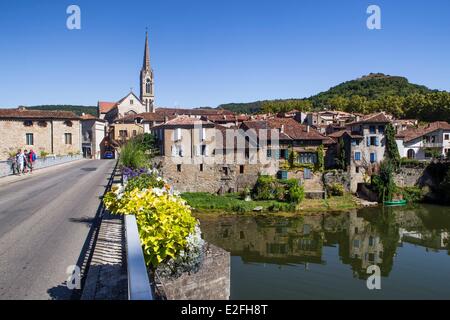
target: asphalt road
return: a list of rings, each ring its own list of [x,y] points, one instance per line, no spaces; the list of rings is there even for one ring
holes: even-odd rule
[[[34,176],[0,185],[0,299],[70,299],[73,295],[73,291],[69,290],[65,284],[68,277],[66,271],[69,266],[76,265],[101,201],[99,197],[103,195],[116,161],[108,160],[85,160],[79,162],[36,172]]]

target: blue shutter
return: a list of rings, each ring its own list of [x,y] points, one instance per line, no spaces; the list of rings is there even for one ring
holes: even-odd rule
[[[370,156],[370,162],[372,163],[376,162],[376,154],[375,153],[371,153]]]
[[[304,171],[304,179],[311,179],[311,170],[307,168],[305,168]]]
[[[284,150],[284,155],[285,159],[288,159],[289,157],[289,150],[287,149]]]
[[[367,137],[366,139],[367,143],[367,147],[370,147],[370,137]]]
[[[352,146],[356,146],[357,144],[355,139],[352,139],[352,144],[351,142]]]
[[[377,137],[375,137],[375,146],[379,146],[379,138]]]
[[[280,150],[278,149],[276,150],[275,151],[275,159],[278,160],[280,159]]]

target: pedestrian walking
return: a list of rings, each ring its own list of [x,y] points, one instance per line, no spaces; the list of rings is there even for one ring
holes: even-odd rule
[[[11,162],[11,169],[13,173],[13,175],[15,175],[20,172],[19,171],[17,163],[16,155],[12,154],[14,155],[11,155],[9,159]]]
[[[21,175],[24,171],[25,158],[25,154],[23,153],[21,149],[19,149],[17,154],[16,157],[17,164],[19,171],[19,175]]]
[[[24,174],[28,173],[28,150],[25,149],[24,152],[24,168],[23,172]]]
[[[27,155],[27,160],[28,168],[30,169],[30,173],[33,173],[33,166],[34,162],[36,159],[37,158],[36,155],[32,149],[30,149],[29,153]]]

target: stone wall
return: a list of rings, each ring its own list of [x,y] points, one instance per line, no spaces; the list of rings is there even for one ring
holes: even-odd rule
[[[157,284],[160,289],[168,300],[228,300],[230,296],[230,278],[231,274],[230,265],[230,253],[220,248],[206,242],[206,254],[200,270],[196,273],[191,274],[185,273],[181,277],[173,279],[169,278],[163,278],[157,275]]]
[[[335,170],[328,172],[324,173],[323,177],[323,181],[325,186],[330,186],[334,184],[338,184],[343,186],[345,191],[347,192],[351,192],[351,178],[349,173],[342,170]]]
[[[425,168],[417,167],[415,168],[401,167],[399,171],[399,172],[394,174],[394,180],[397,186],[402,187],[410,187],[417,186],[423,178],[425,170]]]
[[[82,155],[75,155],[73,156],[58,156],[60,157],[55,156],[44,158],[37,159],[34,163],[33,170],[41,169],[44,168],[57,165],[82,159]],[[13,174],[10,161],[0,161],[0,177],[8,176]]]
[[[252,188],[256,182],[259,174],[265,171],[264,165],[250,164],[243,165],[243,173],[241,173],[241,165],[209,164],[179,164],[173,163],[170,158],[165,159],[163,156],[158,164],[162,177],[166,179],[174,188],[180,192],[200,192],[219,193],[238,192],[243,191],[246,187]]]
[[[33,121],[33,126],[25,126],[23,120],[0,120],[0,137],[2,137],[2,143],[0,146],[0,160],[7,160],[10,152],[17,152],[18,149],[33,149],[39,155],[40,151],[44,151],[51,154],[60,155],[64,155],[70,153],[79,153],[81,150],[81,128],[80,121],[74,120],[71,121],[72,126],[66,125],[64,120],[59,120],[45,121],[40,124],[38,121]],[[33,133],[34,145],[26,145],[26,133]],[[65,133],[72,133],[72,144],[65,144]],[[52,140],[53,142],[53,151],[52,148]]]

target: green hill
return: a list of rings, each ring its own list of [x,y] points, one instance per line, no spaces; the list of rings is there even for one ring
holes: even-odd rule
[[[271,105],[277,106],[274,109],[291,109],[298,106],[306,106],[309,104],[304,101],[311,101],[313,109],[320,110],[326,108],[330,108],[330,100],[344,104],[353,97],[360,97],[366,102],[382,100],[388,97],[407,97],[416,94],[428,94],[438,92],[437,90],[432,90],[424,86],[410,83],[407,78],[396,76],[391,76],[379,73],[373,73],[355,80],[345,82],[333,87],[326,91],[310,97],[302,99],[269,100],[265,101],[259,101],[248,103],[233,103],[220,105],[218,108],[222,108],[239,113],[256,113],[270,110]],[[331,108],[335,104],[331,103]]]
[[[424,86],[410,83],[407,78],[396,76],[391,76],[378,73],[367,75],[355,80],[345,82],[307,99],[314,103],[314,106],[320,108],[325,106],[328,100],[337,96],[343,97],[348,99],[354,96],[360,96],[365,98],[370,101],[384,98],[389,96],[406,97],[413,94],[425,94],[435,92],[438,90],[431,90]]]
[[[73,112],[78,115],[82,115],[82,113],[89,114],[93,114],[91,115],[97,116],[97,107],[93,106],[89,106],[67,105],[41,105],[39,106],[30,106],[25,108],[30,109],[38,110],[65,111],[69,111]]]

